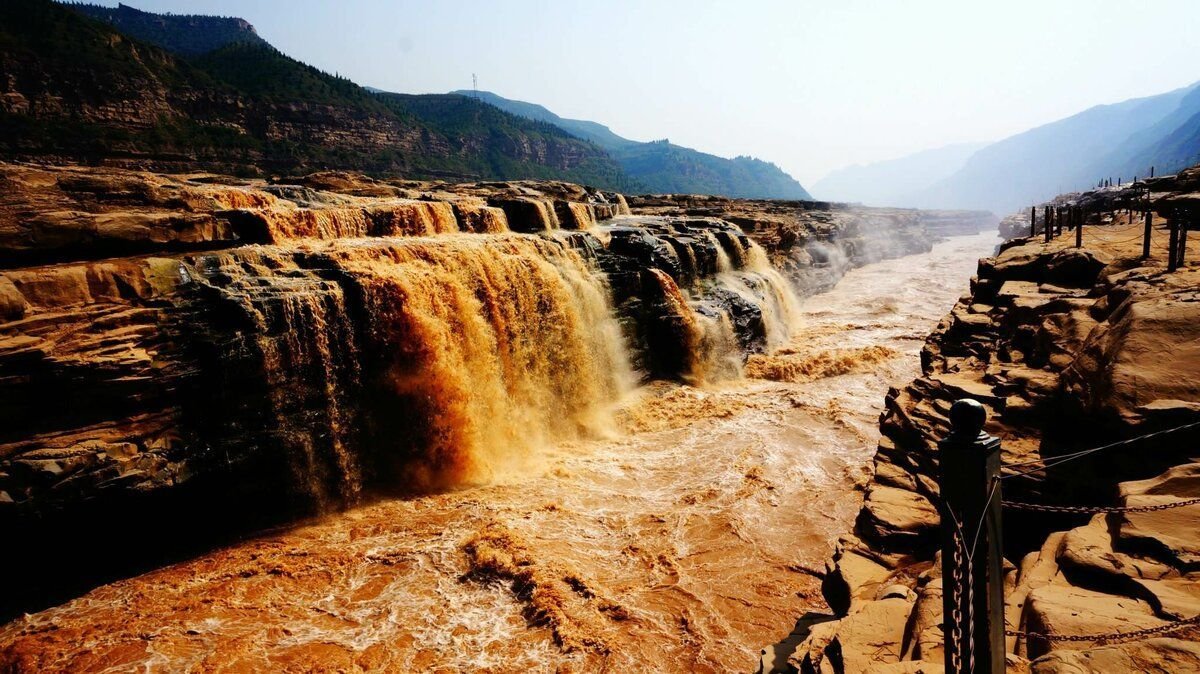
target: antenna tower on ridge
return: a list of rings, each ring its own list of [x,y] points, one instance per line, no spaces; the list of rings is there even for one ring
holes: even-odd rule
[[[478,90],[478,82],[476,74],[473,73],[472,76],[474,97],[477,101],[479,99]]]

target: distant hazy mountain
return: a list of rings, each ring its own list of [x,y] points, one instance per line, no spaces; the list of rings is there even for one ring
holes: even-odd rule
[[[904,202],[950,208],[985,208],[997,213],[1007,213],[1060,193],[1094,186],[1100,178],[1129,179],[1136,175],[1145,176],[1153,164],[1160,175],[1178,170],[1195,161],[1200,147],[1200,95],[1194,85],[1163,94],[1110,105],[1096,106],[1075,115],[1030,130],[984,147],[970,157],[959,171],[932,186],[901,197]]]
[[[507,112],[554,125],[579,138],[590,141],[608,151],[631,179],[639,183],[648,191],[658,193],[688,193],[721,195],[733,197],[791,199],[807,200],[813,198],[798,182],[772,163],[744,156],[727,159],[670,143],[666,141],[640,142],[621,137],[602,124],[590,121],[563,118],[540,105],[508,99],[487,91],[460,90],[452,93],[464,96],[474,96]]]
[[[1146,175],[1148,166],[1155,166],[1159,175],[1168,174],[1200,162],[1200,84],[1190,87],[1176,109],[1157,123],[1144,131],[1133,135],[1091,169],[1090,174],[1102,174],[1106,171],[1117,176]]]
[[[833,171],[812,186],[812,191],[819,199],[831,201],[860,202],[868,205],[915,207],[926,205],[912,202],[913,195],[950,176],[963,167],[967,159],[978,150],[985,147],[987,143],[961,143],[923,151],[895,159],[863,165],[854,165]]]

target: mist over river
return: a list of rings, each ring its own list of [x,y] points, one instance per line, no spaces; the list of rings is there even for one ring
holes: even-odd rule
[[[832,291],[804,300],[798,327],[786,345],[771,354],[750,357],[740,378],[693,386],[658,383],[638,389],[624,397],[611,425],[590,439],[546,445],[497,471],[489,484],[429,496],[379,501],[257,538],[128,580],[110,583],[80,598],[0,627],[0,662],[19,671],[283,671],[332,670],[548,672],[753,671],[761,648],[785,635],[803,611],[821,606],[818,579],[813,576],[856,515],[878,435],[876,425],[887,389],[917,376],[923,338],[963,292],[980,256],[991,255],[997,240],[992,233],[948,239],[929,252],[851,270]]]

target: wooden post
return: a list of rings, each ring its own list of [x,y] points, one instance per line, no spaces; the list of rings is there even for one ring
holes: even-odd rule
[[[1180,222],[1179,227],[1178,260],[1176,264],[1176,269],[1185,265],[1186,257],[1187,235],[1189,229],[1190,215]]]
[[[1178,209],[1171,212],[1168,224],[1169,228],[1168,257],[1168,272],[1174,272],[1177,268],[1178,247],[1179,237],[1179,218]]]
[[[1078,248],[1082,246],[1082,232],[1084,219],[1082,206],[1076,206],[1074,210],[1075,236],[1075,246]]]
[[[1030,225],[1031,229],[1030,236],[1036,236],[1037,232],[1036,227],[1036,206],[1031,207],[1031,214]]]
[[[1151,178],[1155,177],[1155,167],[1151,165],[1150,170],[1150,176]]]
[[[959,399],[950,409],[951,433],[939,443],[939,484],[942,501],[942,557],[945,646],[945,671],[949,674],[1003,674],[1005,670],[1004,606],[1001,543],[1000,440],[983,431],[987,411],[977,400]],[[969,555],[972,573],[969,579],[965,567]],[[966,590],[969,582],[973,587],[973,595]],[[954,616],[959,616],[961,620],[956,626]]]
[[[1044,236],[1044,240],[1047,244],[1051,241],[1052,231],[1051,210],[1050,206],[1045,206],[1043,216]]]
[[[1145,214],[1145,220],[1142,258],[1145,259],[1150,258],[1151,237],[1153,217],[1152,211],[1147,207]]]

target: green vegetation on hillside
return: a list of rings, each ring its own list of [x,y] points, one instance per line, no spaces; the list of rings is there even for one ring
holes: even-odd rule
[[[231,85],[240,92],[260,100],[278,104],[301,102],[324,105],[356,107],[380,114],[387,109],[373,95],[348,79],[327,74],[312,66],[296,61],[269,45],[237,42],[225,46],[194,59],[192,63],[218,81]]]
[[[209,52],[232,43],[267,44],[248,23],[239,18],[195,15],[159,14],[144,12],[123,4],[114,7],[72,2],[66,4],[72,9],[99,21],[109,24],[119,31],[136,39],[162,47],[173,53],[185,56],[195,56]]]
[[[162,49],[115,36],[112,30],[98,22],[87,20],[47,0],[4,0],[0,5],[0,70],[14,80],[12,88],[18,93],[44,80],[60,88],[63,95],[73,97],[101,94],[124,83],[152,78],[171,84],[190,83],[195,74],[185,67],[181,68],[169,54]]]
[[[813,198],[798,182],[774,164],[750,157],[723,158],[663,141],[645,143],[626,139],[614,133],[607,127],[596,122],[562,118],[541,105],[504,98],[491,92],[459,90],[455,93],[484,101],[506,112],[551,124],[579,138],[591,141],[607,150],[631,178],[652,193],[697,193],[749,198],[769,198],[807,200]]]
[[[475,99],[454,94],[438,95],[417,95],[382,93],[377,96],[396,112],[437,127],[461,141],[460,151],[471,145],[479,147],[490,168],[492,177],[518,173],[534,179],[563,179],[597,185],[604,185],[623,191],[636,191],[642,187],[629,178],[601,148],[591,143],[580,145],[581,141],[554,125],[512,115]],[[537,152],[577,152],[586,148],[577,167],[565,173],[534,164],[514,162],[512,157],[523,143],[537,146]],[[453,166],[452,162],[442,162],[443,169]]]
[[[745,156],[728,159],[700,152],[662,140],[646,143],[639,143],[614,151],[614,156],[627,172],[655,192],[712,194],[744,198],[765,198],[807,200],[812,198],[802,186],[772,163]]]
[[[418,178],[429,176],[486,179],[555,178],[610,188],[624,188],[631,184],[614,160],[599,147],[542,124],[453,96],[379,97],[353,83],[290,58],[262,41],[205,37],[216,48],[199,55],[176,53],[119,33],[112,24],[86,17],[70,7],[47,0],[3,0],[0,4],[0,69],[8,78],[8,97],[0,100],[0,153],[11,157],[52,156],[94,161],[109,158],[185,167],[213,166],[240,172],[288,172],[334,168]],[[252,28],[238,20],[203,21],[204,17],[169,17],[137,12],[142,22],[162,28],[155,41],[184,51],[200,43],[175,33],[216,25],[253,35]]]

